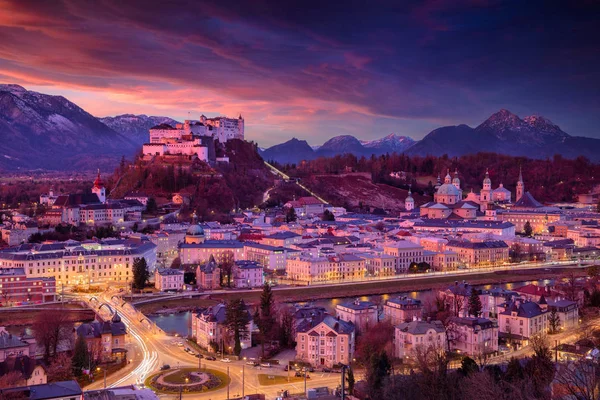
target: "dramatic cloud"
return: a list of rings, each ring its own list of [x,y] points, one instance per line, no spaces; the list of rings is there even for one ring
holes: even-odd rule
[[[573,135],[600,136],[600,101],[598,4],[591,1],[553,2],[549,1],[420,0],[393,2],[287,2],[262,0],[247,2],[72,0],[55,1],[0,0],[0,81],[22,84],[30,89],[63,94],[98,116],[132,112],[166,115],[181,119],[206,114],[245,115],[247,122],[247,135],[265,146],[297,135],[317,144],[336,134],[353,134],[361,138],[375,138],[393,132],[419,138],[441,124],[469,123],[474,126],[499,108],[507,108],[521,115],[544,114]]]

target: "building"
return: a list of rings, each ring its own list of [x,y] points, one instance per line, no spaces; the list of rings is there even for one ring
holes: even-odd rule
[[[288,247],[297,244],[301,243],[302,236],[296,233],[288,231],[280,231],[264,237],[260,241],[261,244],[277,247]]]
[[[56,293],[56,281],[54,277],[37,277],[27,278],[24,268],[0,268],[0,304],[5,307],[25,303],[42,303],[55,301]]]
[[[400,359],[413,356],[417,347],[427,348],[432,347],[441,351],[445,350],[446,346],[446,332],[444,327],[440,321],[434,321],[430,322],[417,320],[418,321],[402,322],[395,327],[394,338],[394,353],[395,357]]]
[[[464,220],[442,219],[427,219],[414,222],[413,229],[417,232],[450,233],[454,234],[461,233],[481,233],[510,238],[515,237],[515,227],[511,222],[496,221]]]
[[[446,249],[451,251],[457,254],[459,262],[468,268],[477,267],[492,267],[506,264],[509,260],[509,246],[503,241],[495,240],[479,242],[471,242],[464,240],[450,240],[446,245]]]
[[[378,308],[376,304],[368,301],[361,301],[357,299],[355,301],[336,305],[336,315],[338,319],[354,324],[356,330],[356,334],[362,334],[375,327],[378,322]]]
[[[366,271],[364,259],[348,252],[324,257],[301,256],[288,259],[286,263],[286,273],[289,280],[304,282],[310,284],[314,282],[341,281],[345,281],[360,280],[364,278]]]
[[[83,391],[75,379],[70,381],[55,382],[43,384],[0,389],[0,398],[13,399],[44,400],[84,400]]]
[[[392,256],[395,258],[395,269],[396,273],[405,273],[412,262],[419,263],[424,261],[424,251],[422,246],[406,240],[400,240],[400,241],[389,243],[384,245],[383,250],[384,254]]]
[[[128,192],[124,197],[125,200],[135,200],[139,202],[145,207],[146,207],[149,199],[149,197],[146,193],[138,191],[131,191],[133,192]]]
[[[550,311],[556,310],[558,316],[560,321],[560,329],[565,329],[576,328],[579,324],[579,309],[577,301],[563,300],[551,300],[547,301],[548,305]]]
[[[126,359],[127,351],[125,347],[128,340],[128,331],[117,312],[115,313],[110,321],[99,320],[89,323],[84,323],[78,326],[75,330],[75,336],[82,336],[85,340],[89,351],[93,359],[99,362],[119,361]]]
[[[296,358],[314,366],[331,367],[340,364],[348,364],[352,361],[354,353],[355,337],[355,328],[353,324],[348,322],[337,319],[330,315],[324,315],[322,318],[307,320],[299,324],[296,330]]]
[[[23,268],[27,278],[54,278],[56,285],[72,286],[79,285],[110,284],[120,284],[127,285],[133,278],[132,265],[137,258],[145,258],[149,271],[153,273],[156,263],[156,246],[148,241],[113,239],[107,239],[99,242],[82,243],[74,241],[60,242],[49,244],[24,244],[20,246],[8,248],[0,251],[0,268]]]
[[[465,281],[461,282],[455,281],[454,285],[451,285],[444,290],[439,291],[447,306],[452,312],[455,315],[462,317],[469,317],[468,312],[468,302],[472,292],[474,289],[476,291],[480,299],[482,305],[481,316],[485,318],[489,318],[490,312],[489,305],[490,307],[490,302],[488,298],[488,292],[476,289]]]
[[[47,375],[44,366],[36,361],[35,357],[23,356],[8,357],[4,361],[0,362],[0,381],[4,375],[12,374],[15,378],[11,379],[12,387],[16,387],[30,385],[37,385],[47,383]]]
[[[192,314],[192,335],[200,347],[207,350],[211,350],[216,353],[222,351],[226,353],[231,353],[228,349],[233,346],[233,337],[224,324],[226,319],[226,304],[219,304],[212,307],[209,307],[197,313]],[[249,321],[246,327],[247,333],[241,339],[242,350],[251,347],[253,326],[251,310],[246,306]]]
[[[284,206],[285,209],[294,208],[296,214],[300,217],[306,217],[318,215],[322,215],[325,209],[325,204],[321,201],[314,197],[311,196],[307,197],[302,197],[297,200],[289,201]]]
[[[404,296],[400,297],[388,299],[383,306],[383,311],[384,319],[388,321],[395,326],[401,323],[421,319],[423,312],[423,305],[420,300]]]
[[[3,362],[9,358],[14,357],[35,357],[36,347],[36,341],[32,338],[19,337],[8,333],[4,327],[0,327],[0,362]]]
[[[521,210],[516,207],[497,213],[497,220],[513,224],[516,232],[524,232],[525,226],[528,222],[531,226],[534,234],[544,233],[548,233],[548,227],[562,221],[563,217],[562,211],[554,210],[544,210],[542,205],[541,209],[525,209]],[[525,197],[520,200],[524,201],[527,197]]]
[[[520,299],[516,299],[505,304],[499,308],[498,319],[499,333],[510,340],[514,340],[526,345],[529,338],[535,335],[548,333],[548,308],[547,304],[540,304],[530,301]]]
[[[106,189],[105,189],[103,181],[101,180],[100,171],[98,170],[97,178],[95,179],[94,184],[92,188],[92,193],[96,195],[100,203],[106,203]]]
[[[252,242],[246,242],[244,245],[245,260],[254,261],[260,264],[270,271],[284,271],[286,266],[286,261],[288,257],[298,256],[301,252],[299,250],[278,246],[273,246],[265,244]]]
[[[450,327],[447,332],[451,350],[455,350],[470,356],[478,356],[498,352],[498,336],[499,332],[497,323],[485,318],[465,317],[453,317],[450,323]]]
[[[221,271],[213,256],[211,255],[208,261],[203,264],[197,266],[196,271],[196,282],[199,289],[215,290],[220,288],[221,280]]]
[[[234,287],[239,288],[254,288],[263,286],[264,282],[264,270],[262,266],[255,261],[239,260],[234,263],[232,271],[232,282]]]
[[[211,255],[212,255],[219,264],[232,257],[233,261],[244,259],[244,243],[234,240],[206,240],[200,243],[183,243],[179,245],[179,255],[182,265],[195,265],[208,261]]]
[[[178,291],[183,289],[184,281],[184,271],[168,268],[156,268],[154,276],[155,288],[161,291]]]
[[[359,253],[357,255],[365,260],[365,267],[369,275],[378,277],[393,276],[396,274],[396,257],[388,254],[368,253]]]

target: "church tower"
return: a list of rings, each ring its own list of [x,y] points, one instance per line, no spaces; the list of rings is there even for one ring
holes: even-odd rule
[[[103,183],[101,179],[99,169],[98,172],[96,180],[94,181],[94,185],[92,189],[92,193],[96,194],[98,198],[101,203],[106,203],[106,190]]]
[[[452,183],[456,188],[460,190],[460,180],[458,176],[458,172],[456,168],[455,170],[454,177],[452,181]]]
[[[492,201],[491,179],[489,177],[489,172],[487,168],[486,170],[485,177],[483,181],[483,187],[480,194],[480,202],[482,206],[482,208],[486,209],[487,207],[487,203]]]
[[[516,201],[519,201],[523,195],[524,193],[524,184],[522,176],[522,171],[520,166],[520,168],[519,177],[517,182],[516,191]]]
[[[411,211],[413,210],[415,205],[414,200],[411,193],[411,188],[409,185],[408,195],[406,199],[405,200],[405,208],[407,211]]]

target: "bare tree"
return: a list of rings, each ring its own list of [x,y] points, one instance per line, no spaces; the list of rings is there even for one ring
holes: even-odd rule
[[[555,394],[561,395],[565,397],[569,396],[575,399],[582,400],[596,400],[600,398],[600,373],[597,363],[590,360],[582,359],[578,361],[558,365],[555,377]]]
[[[38,314],[32,326],[35,336],[37,342],[44,347],[44,359],[47,363],[53,355],[57,355],[57,349],[60,343],[72,339],[73,323],[70,322],[69,313],[62,310],[48,310]]]
[[[18,371],[12,371],[7,373],[0,377],[0,389],[2,389],[20,386],[24,383],[24,379],[22,373]]]

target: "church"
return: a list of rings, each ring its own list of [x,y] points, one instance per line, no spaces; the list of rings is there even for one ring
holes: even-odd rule
[[[495,211],[496,205],[501,204],[509,205],[512,204],[512,195],[510,191],[505,188],[502,183],[496,188],[492,190],[492,183],[487,169],[483,181],[482,190],[478,193],[471,191],[463,200],[463,192],[461,188],[461,183],[458,174],[458,170],[455,170],[453,178],[450,174],[449,169],[442,185],[438,174],[438,182],[435,187],[434,201],[425,204],[419,207],[419,212],[420,216],[432,219],[474,219],[478,218],[485,219],[495,219]],[[521,172],[520,170],[516,191],[516,205],[524,195],[524,185]],[[409,195],[405,201],[405,208],[411,211],[414,207],[414,202],[409,190]]]

